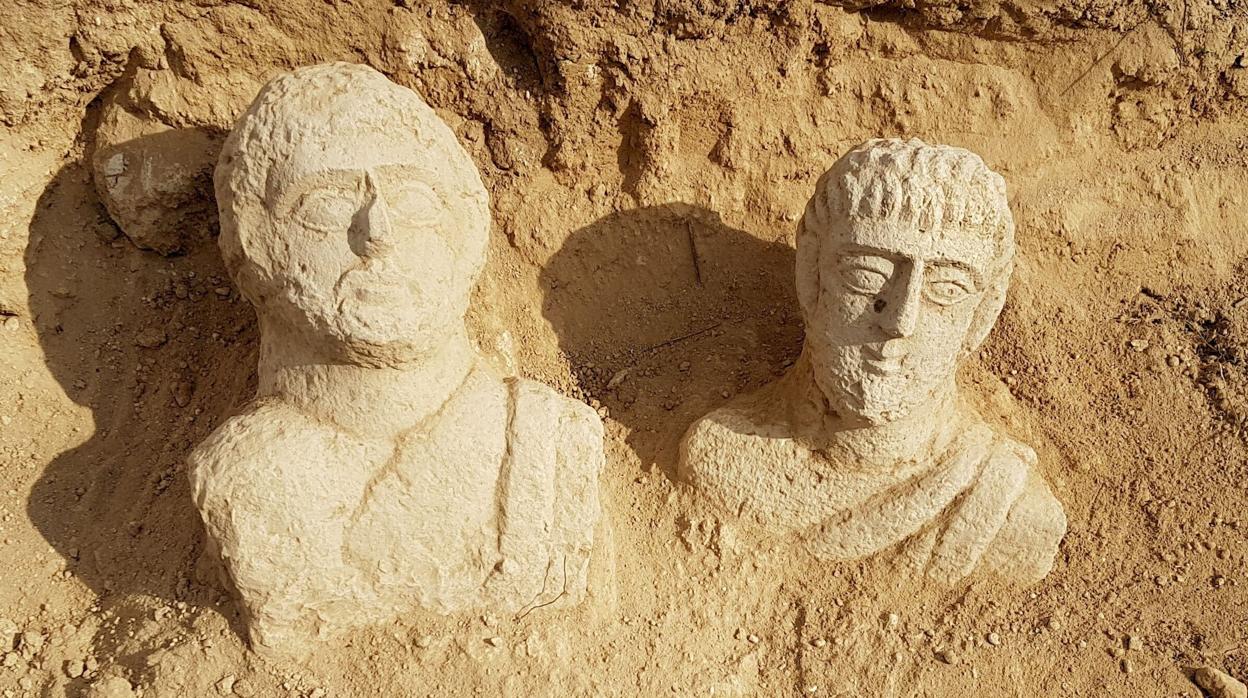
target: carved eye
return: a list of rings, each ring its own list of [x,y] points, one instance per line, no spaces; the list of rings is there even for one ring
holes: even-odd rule
[[[942,306],[949,306],[962,301],[975,292],[975,288],[970,281],[957,278],[933,278],[926,283],[924,290],[924,295],[930,301]]]
[[[392,214],[397,219],[415,223],[428,223],[436,221],[440,216],[443,206],[442,201],[434,190],[426,185],[419,182],[411,182],[403,185],[395,194],[390,205]]]
[[[294,218],[300,225],[319,232],[328,233],[343,232],[349,229],[353,220],[360,208],[359,194],[356,190],[336,187],[327,187],[313,190],[303,195],[294,213]]]
[[[881,291],[887,282],[888,278],[877,270],[856,266],[845,268],[842,272],[845,283],[850,290],[857,293],[869,295],[876,295]]]

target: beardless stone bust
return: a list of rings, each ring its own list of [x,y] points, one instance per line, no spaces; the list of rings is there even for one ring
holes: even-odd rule
[[[955,378],[959,362],[980,347],[1002,310],[1012,267],[1014,228],[1002,179],[969,150],[911,140],[871,140],[848,153],[820,178],[799,227],[795,281],[807,331],[802,355],[785,377],[702,418],[687,433],[681,448],[681,472],[697,489],[727,510],[774,532],[799,532],[815,553],[830,559],[857,559],[896,547],[903,560],[930,578],[951,584],[980,569],[1025,584],[1048,574],[1067,523],[1062,508],[1035,467],[1035,452],[988,425],[958,396]]]
[[[261,334],[258,396],[243,412],[224,423],[190,455],[190,474],[196,505],[241,597],[256,649],[280,655],[303,655],[309,640],[360,625],[385,621],[418,607],[449,613],[474,608],[516,613],[540,605],[578,603],[586,591],[589,556],[600,514],[596,480],[603,464],[602,425],[592,409],[531,381],[499,376],[480,359],[467,337],[463,322],[473,285],[484,261],[489,224],[488,198],[475,167],[450,130],[418,96],[365,66],[332,63],[283,74],[264,87],[226,142],[214,177],[222,223],[220,245],[227,266],[243,294],[256,308]]]

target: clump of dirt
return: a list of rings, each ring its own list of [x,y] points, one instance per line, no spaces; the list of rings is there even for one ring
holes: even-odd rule
[[[879,3],[555,0],[243,3],[36,0],[0,10],[0,426],[0,695],[72,696],[625,695],[1199,695],[1188,671],[1206,665],[1243,679],[1248,673],[1248,552],[1246,415],[1248,140],[1248,18],[1234,4],[1073,2]],[[268,665],[247,652],[230,593],[189,499],[185,453],[254,391],[256,321],[221,267],[207,179],[220,139],[263,81],[279,70],[326,60],[366,62],[422,95],[465,143],[490,191],[494,222],[489,259],[469,322],[482,350],[600,410],[609,431],[603,502],[613,521],[616,587],[607,600],[572,612],[445,619],[422,614],[327,645],[302,667]],[[783,372],[802,344],[792,280],[793,229],[819,174],[849,147],[872,136],[910,136],[972,148],[1008,179],[1020,257],[1002,320],[961,381],[984,415],[1036,448],[1071,524],[1052,575],[1031,590],[915,588],[895,579],[885,559],[860,564],[822,565],[785,541],[758,541],[726,524],[674,478],[676,443],[694,418]],[[169,173],[143,189],[110,187],[108,162],[119,152]]]

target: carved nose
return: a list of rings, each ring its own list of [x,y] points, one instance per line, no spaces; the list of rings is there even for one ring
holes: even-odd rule
[[[354,219],[348,234],[348,242],[353,252],[360,257],[374,257],[385,253],[393,245],[393,237],[388,208],[370,172],[365,174],[365,182],[364,203]]]
[[[915,331],[921,303],[921,270],[912,270],[905,282],[897,287],[888,297],[878,299],[873,307],[878,316],[878,326],[885,335],[891,339],[910,337]]]

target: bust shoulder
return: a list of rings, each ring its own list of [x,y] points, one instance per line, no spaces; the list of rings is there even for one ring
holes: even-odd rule
[[[512,426],[511,432],[512,439],[533,437],[549,440],[553,435],[555,448],[560,452],[568,450],[589,454],[599,454],[595,461],[602,459],[604,431],[602,421],[592,408],[581,402],[564,396],[545,384],[522,378],[504,379],[511,396]],[[598,463],[595,472],[602,464]]]
[[[680,476],[724,510],[741,514],[754,502],[770,502],[779,500],[778,492],[783,486],[779,481],[792,463],[800,462],[808,450],[798,443],[788,425],[781,421],[764,421],[756,411],[739,405],[729,405],[714,410],[692,424],[681,441],[679,461]]]
[[[188,455],[188,472],[195,500],[202,505],[205,499],[231,499],[242,495],[278,497],[288,488],[291,497],[314,500],[317,494],[310,490],[323,490],[328,494],[342,485],[341,478],[353,478],[351,468],[326,467],[327,461],[358,462],[367,460],[367,453],[372,447],[333,427],[315,420],[280,400],[271,398],[254,401],[241,413],[226,420]]]

